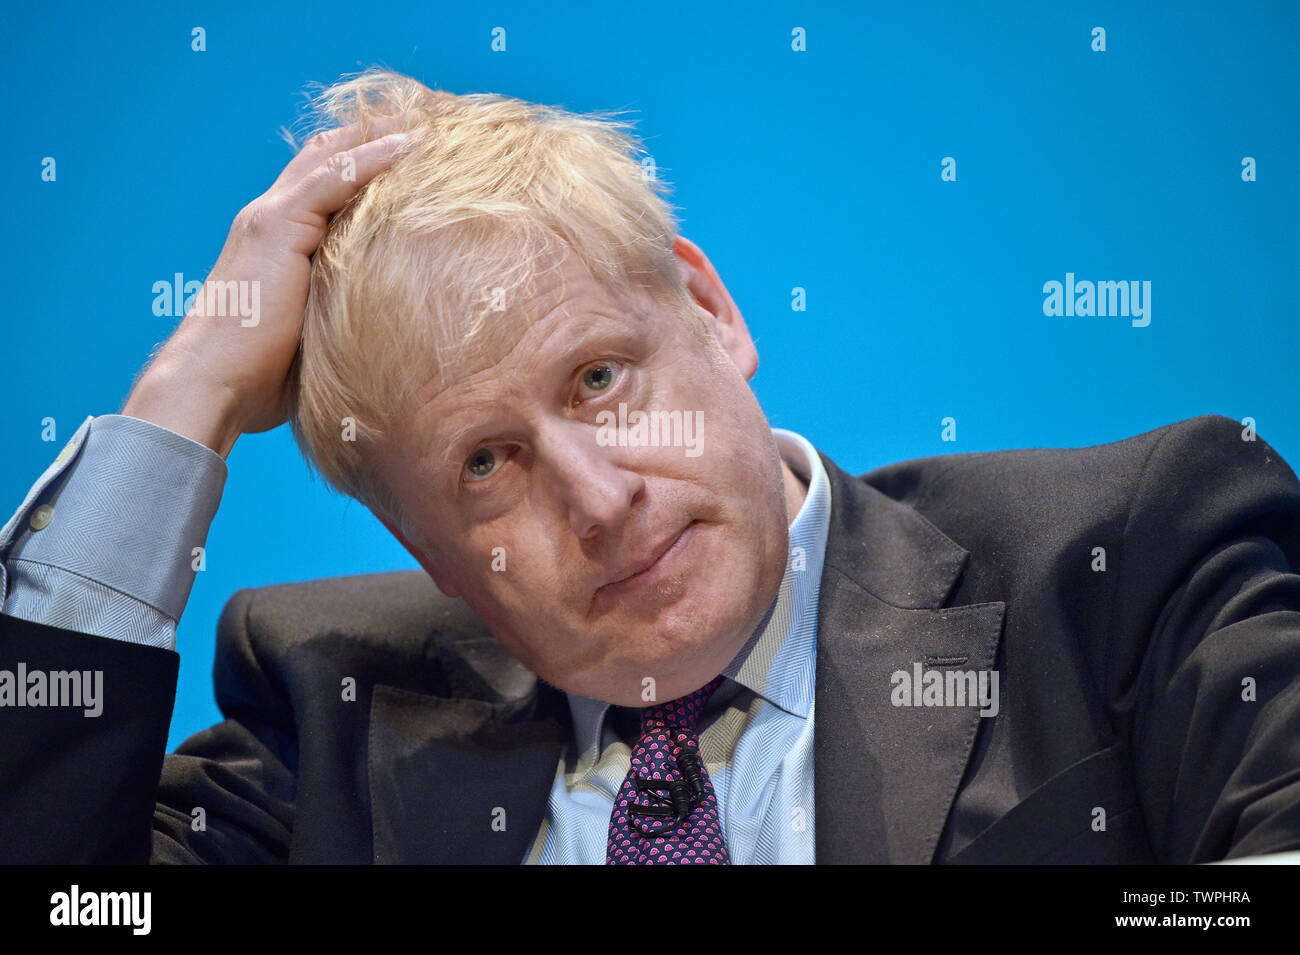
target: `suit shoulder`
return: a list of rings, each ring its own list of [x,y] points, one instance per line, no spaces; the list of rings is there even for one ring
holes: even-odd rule
[[[1162,472],[1198,473],[1216,465],[1243,467],[1253,460],[1240,452],[1259,449],[1276,467],[1277,476],[1284,482],[1295,482],[1295,474],[1279,454],[1240,422],[1222,415],[1201,415],[1111,442],[1079,447],[1042,447],[935,455],[890,464],[861,475],[860,479],[898,500],[911,505],[959,488],[973,505],[983,494],[1003,498],[1008,490],[1018,487],[1037,487],[1054,494],[1053,487],[1042,487],[1047,482],[1065,482],[1062,486],[1129,483],[1150,466]],[[1011,479],[1010,489],[1001,483]]]
[[[338,640],[361,640],[369,645],[390,644],[410,647],[413,637],[450,640],[481,630],[483,626],[463,602],[442,595],[425,572],[412,570],[333,577],[241,589],[232,595],[221,615],[220,630],[233,640],[241,636],[263,642],[268,653],[286,652],[324,638]]]
[[[966,548],[981,542],[1034,553],[1034,543],[1073,537],[1081,541],[1124,533],[1135,507],[1145,515],[1170,510],[1158,502],[1186,511],[1197,502],[1216,498],[1222,505],[1239,504],[1243,497],[1276,496],[1283,498],[1300,493],[1295,474],[1277,452],[1239,422],[1218,414],[1190,418],[1113,442],[1073,448],[1033,448],[933,456],[894,463],[863,475],[861,479],[885,494],[918,510],[940,529]],[[1183,516],[1183,522],[1198,519],[1195,513]]]
[[[1221,416],[1203,416],[1171,425],[1150,454],[1131,511],[1128,536],[1136,543],[1135,554],[1148,548],[1152,561],[1161,549],[1182,551],[1192,559],[1229,539],[1256,536],[1270,538],[1282,551],[1292,565],[1300,567],[1300,482],[1290,464],[1249,425]]]
[[[1124,485],[1144,465],[1152,450],[1172,431],[1189,423],[1179,422],[1116,441],[1080,447],[1037,447],[978,452],[962,452],[911,459],[886,465],[862,475],[860,479],[900,502],[919,507],[928,503],[962,501],[967,508],[1017,498],[1057,495],[1068,483],[1086,483],[1092,486]]]
[[[330,685],[333,700],[344,677],[448,696],[493,694],[490,686],[510,667],[504,650],[465,602],[442,595],[424,571],[403,571],[318,579],[239,590],[228,601],[219,619],[214,677],[218,702],[227,717],[257,709],[265,719],[267,707],[299,709]]]

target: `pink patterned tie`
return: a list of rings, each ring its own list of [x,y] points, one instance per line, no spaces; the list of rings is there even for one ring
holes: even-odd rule
[[[707,685],[679,699],[641,710],[641,739],[632,754],[631,767],[615,799],[608,833],[607,864],[731,864],[722,834],[715,792],[698,752],[699,744],[695,728],[705,704],[724,678],[720,675]]]

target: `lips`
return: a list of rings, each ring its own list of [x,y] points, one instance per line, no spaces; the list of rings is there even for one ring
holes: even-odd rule
[[[660,540],[639,557],[625,564],[623,568],[602,586],[602,590],[625,582],[652,569],[696,522],[692,521],[675,532]]]

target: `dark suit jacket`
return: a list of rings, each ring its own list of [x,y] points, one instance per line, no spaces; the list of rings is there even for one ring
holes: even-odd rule
[[[947,455],[899,463],[853,479],[824,458],[833,491],[830,531],[820,596],[815,699],[815,831],[818,862],[1190,862],[1300,848],[1300,482],[1275,451],[1226,417],[1204,416],[1096,448]],[[514,662],[463,603],[442,598],[422,572],[402,572],[244,590],[232,597],[220,620],[214,686],[225,719],[164,757],[178,655],[0,616],[0,668],[103,669],[105,712],[95,720],[67,710],[0,709],[0,855],[4,861],[519,862],[536,835],[570,724],[565,697]],[[985,719],[972,707],[894,707],[891,674],[919,662],[928,668],[997,669],[1001,711]],[[355,680],[355,701],[343,699],[346,679]],[[505,831],[492,827],[497,809],[505,810]],[[1105,570],[1095,570],[1096,548],[1105,548]]]

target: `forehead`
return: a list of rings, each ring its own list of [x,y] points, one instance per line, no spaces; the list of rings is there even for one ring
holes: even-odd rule
[[[579,258],[573,256],[547,263],[529,283],[522,284],[517,305],[488,316],[485,326],[471,341],[453,344],[424,374],[401,428],[390,436],[402,454],[434,467],[453,466],[461,444],[487,422],[500,421],[505,413],[548,398],[562,389],[562,379],[580,365],[604,356],[603,351],[647,354],[665,332],[666,314],[646,292],[611,290],[596,281]]]
[[[492,381],[494,373],[509,368],[531,366],[546,358],[561,357],[567,346],[577,346],[590,337],[634,330],[646,334],[655,324],[659,307],[648,293],[642,290],[611,288],[597,281],[581,258],[567,250],[542,256],[528,279],[515,287],[484,290],[487,304],[475,321],[464,323],[474,328],[467,334],[453,325],[444,332],[435,348],[434,368],[418,394],[419,406],[427,405],[443,393]]]

